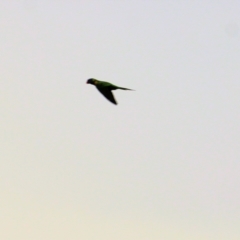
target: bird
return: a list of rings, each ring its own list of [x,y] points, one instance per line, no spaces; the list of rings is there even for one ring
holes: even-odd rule
[[[108,82],[102,81],[93,78],[89,78],[86,83],[89,84],[95,85],[95,86],[103,96],[107,99],[112,103],[116,105],[117,105],[117,101],[116,101],[112,92],[112,90],[116,90],[119,89],[124,90],[128,90],[135,91],[132,89],[120,87]]]

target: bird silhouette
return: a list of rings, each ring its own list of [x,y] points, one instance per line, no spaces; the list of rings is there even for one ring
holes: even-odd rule
[[[102,95],[112,103],[116,105],[117,105],[117,101],[116,101],[112,92],[114,90],[120,89],[123,90],[133,90],[131,89],[125,88],[114,85],[113,84],[108,82],[102,81],[93,78],[89,78],[86,83],[89,84],[95,85],[95,87],[99,90]]]

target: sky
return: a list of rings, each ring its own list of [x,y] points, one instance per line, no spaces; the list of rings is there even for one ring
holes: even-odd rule
[[[0,61],[1,71],[0,104],[0,193],[0,239],[9,240],[70,240],[128,240],[132,239],[145,240],[240,240],[240,235],[240,40],[240,0],[221,0],[217,1],[201,0],[191,1],[143,0],[117,1],[103,0],[78,1],[30,0],[1,0],[0,5]],[[109,102],[91,85],[86,84],[87,78],[95,78],[137,91],[115,91],[114,94],[119,104],[115,106]]]

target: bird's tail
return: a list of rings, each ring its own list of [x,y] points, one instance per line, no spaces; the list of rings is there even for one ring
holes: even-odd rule
[[[123,90],[128,90],[135,91],[135,90],[127,88],[119,87],[117,88]]]

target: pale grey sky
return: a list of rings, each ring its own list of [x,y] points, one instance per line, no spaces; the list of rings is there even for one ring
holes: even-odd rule
[[[0,239],[9,240],[80,240],[133,240],[240,240],[240,40],[240,0],[209,1],[205,0],[188,1],[146,0],[115,1],[105,0],[85,1],[21,0],[1,0],[0,5],[0,53],[1,77],[0,100],[1,111],[0,128],[1,132],[0,145],[0,191]],[[86,80],[91,77],[110,82],[120,86],[136,89],[136,92],[118,91],[114,93],[119,104],[115,106],[104,99],[94,86],[86,85]]]

